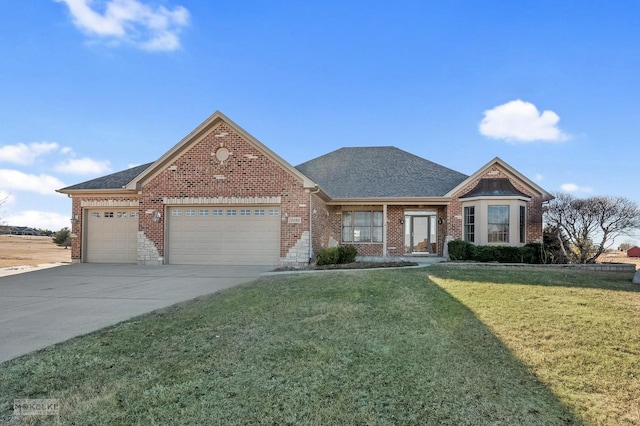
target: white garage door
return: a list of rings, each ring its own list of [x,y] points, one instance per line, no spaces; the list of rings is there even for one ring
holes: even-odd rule
[[[137,210],[117,208],[105,208],[101,209],[92,209],[87,211],[86,240],[86,246],[85,261],[91,263],[137,263],[137,246],[138,214]]]
[[[230,206],[182,206],[168,208],[168,264],[220,265],[275,265],[279,262],[280,248],[280,207]]]

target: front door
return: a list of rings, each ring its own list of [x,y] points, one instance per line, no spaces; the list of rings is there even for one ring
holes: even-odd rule
[[[435,213],[426,215],[405,215],[405,252],[408,254],[437,254],[437,237],[436,233],[437,227],[437,221]]]

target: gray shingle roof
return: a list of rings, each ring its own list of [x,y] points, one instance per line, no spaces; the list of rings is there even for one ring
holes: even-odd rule
[[[74,185],[61,189],[61,191],[70,190],[80,190],[103,189],[121,189],[146,169],[153,163],[145,164],[94,179]]]
[[[530,196],[520,191],[506,178],[484,178],[479,180],[476,186],[468,192],[459,198],[467,198],[485,196],[517,196],[531,198]]]
[[[391,146],[385,147],[360,147],[342,148],[299,165],[295,168],[317,183],[331,198],[417,197],[436,197],[443,196],[469,176],[463,174]]]

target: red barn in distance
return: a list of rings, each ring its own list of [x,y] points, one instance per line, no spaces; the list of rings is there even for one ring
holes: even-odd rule
[[[632,258],[632,257],[636,258],[640,258],[640,247],[636,246],[634,246],[627,250],[627,257]]]

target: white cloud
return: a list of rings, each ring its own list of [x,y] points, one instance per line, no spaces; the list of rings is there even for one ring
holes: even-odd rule
[[[97,175],[106,173],[111,171],[110,162],[106,160],[102,161],[92,160],[94,159],[86,158],[74,158],[60,163],[55,166],[55,171],[72,174],[89,175],[93,174]]]
[[[15,196],[9,192],[4,190],[0,190],[0,206],[6,206],[12,204],[15,200]]]
[[[584,192],[588,193],[592,192],[592,188],[588,187],[582,187],[577,185],[573,183],[566,183],[561,185],[561,189],[566,192]]]
[[[54,142],[35,142],[30,144],[20,143],[13,145],[6,145],[0,146],[0,162],[7,162],[22,165],[28,165],[33,164],[38,157],[49,153],[57,149],[60,146]]]
[[[572,136],[561,131],[557,126],[560,118],[556,113],[550,110],[546,110],[541,113],[534,104],[520,100],[514,100],[484,112],[484,117],[479,126],[479,130],[482,135],[495,139],[500,139],[512,142],[528,142],[537,141],[560,142],[567,140]]]
[[[87,34],[110,41],[123,41],[131,43],[144,50],[157,51],[170,51],[180,48],[178,34],[182,28],[188,25],[190,15],[187,9],[181,6],[169,9],[163,6],[154,7],[137,0],[110,0],[104,1],[82,0],[53,0],[67,5],[73,17],[74,24]]]
[[[24,226],[41,229],[47,229],[57,231],[65,227],[70,227],[70,222],[69,215],[65,215],[55,212],[29,210],[15,214],[11,214],[2,218],[2,221],[8,225],[13,226]]]
[[[55,190],[65,187],[66,185],[56,177],[43,174],[37,175],[24,173],[20,171],[7,169],[0,169],[0,186],[6,191],[10,191],[14,190],[36,192],[42,194],[51,195],[56,194]]]

